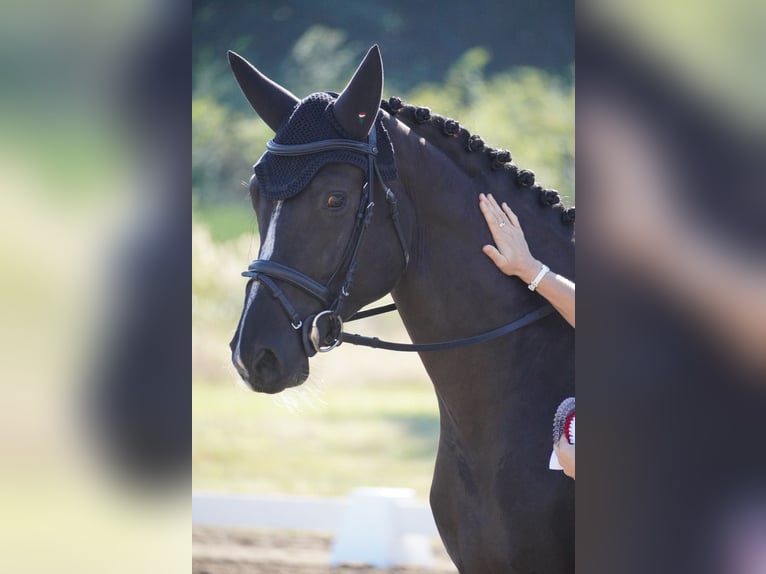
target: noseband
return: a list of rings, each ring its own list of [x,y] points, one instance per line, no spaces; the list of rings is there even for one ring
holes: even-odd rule
[[[272,140],[267,143],[267,151],[276,155],[299,156],[337,150],[350,151],[366,155],[368,159],[366,178],[355,220],[355,226],[341,262],[326,284],[322,284],[293,268],[270,260],[254,260],[242,275],[258,280],[268,288],[280,303],[290,319],[293,329],[301,331],[303,345],[308,358],[319,352],[329,352],[341,343],[343,332],[343,323],[340,313],[343,303],[350,294],[356,269],[358,256],[365,233],[371,221],[374,207],[374,184],[377,179],[383,184],[391,218],[403,252],[405,269],[409,261],[409,253],[399,221],[398,199],[381,177],[377,162],[376,128],[374,123],[367,142],[342,139],[334,139],[294,145],[277,144]],[[324,310],[302,319],[283,291],[274,280],[283,281],[304,291],[322,303]],[[333,295],[329,288],[335,278],[341,274],[345,267],[345,276],[339,291]]]

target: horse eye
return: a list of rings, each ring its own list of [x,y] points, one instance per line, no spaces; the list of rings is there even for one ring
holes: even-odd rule
[[[344,194],[340,193],[331,193],[327,198],[326,207],[332,209],[338,209],[344,206],[346,199]]]

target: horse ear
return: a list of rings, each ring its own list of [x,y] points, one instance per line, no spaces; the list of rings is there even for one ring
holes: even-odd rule
[[[279,128],[289,117],[293,110],[300,100],[290,92],[261,73],[245,59],[233,51],[228,51],[228,58],[231,69],[242,91],[252,107],[271,129],[276,132]]]
[[[382,95],[383,85],[383,67],[378,45],[373,45],[357,69],[352,78],[337,99],[334,105],[334,112],[336,119],[344,129],[354,138],[362,139],[367,137],[377,115]]]

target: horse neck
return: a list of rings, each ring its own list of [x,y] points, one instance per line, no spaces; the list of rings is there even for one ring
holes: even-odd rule
[[[490,170],[486,156],[480,152],[467,152],[458,139],[447,137],[431,124],[410,127],[407,123],[388,117],[389,129],[395,149],[400,179],[415,215],[411,266],[394,292],[405,324],[414,340],[442,340],[446,337],[462,337],[493,328],[517,318],[542,303],[539,296],[529,292],[519,279],[504,276],[481,251],[482,246],[493,242],[477,203],[479,193],[492,193],[499,202],[507,202],[518,216],[533,255],[555,271],[574,279],[574,249],[571,226],[561,222],[561,207],[555,209],[541,204],[537,193],[529,188],[520,188],[506,170]]]
[[[478,205],[478,193],[491,193],[501,202],[506,201],[519,217],[533,255],[558,272],[573,279],[574,249],[571,226],[561,222],[561,210],[542,206],[534,191],[518,187],[507,172],[490,170],[478,163],[488,158],[466,152],[456,141],[425,129],[412,130],[402,122],[387,117],[387,125],[396,153],[402,196],[402,215],[407,215],[411,232],[411,261],[392,294],[411,339],[417,343],[441,341],[475,335],[508,323],[545,303],[539,294],[530,292],[520,279],[503,275],[481,251],[492,239]],[[535,449],[545,452],[551,414],[562,398],[573,395],[573,331],[559,316],[551,316],[494,341],[439,353],[421,353],[421,359],[435,387],[442,416],[441,440],[451,444],[474,445],[489,460],[509,451],[508,441],[533,429],[540,442]],[[487,436],[488,429],[510,429],[495,436]],[[523,418],[515,410],[519,404],[527,405]],[[510,428],[508,421],[527,428]]]

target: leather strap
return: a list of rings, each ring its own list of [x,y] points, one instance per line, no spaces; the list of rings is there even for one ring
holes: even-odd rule
[[[357,345],[396,351],[413,352],[428,352],[446,350],[481,343],[510,333],[553,313],[554,309],[551,305],[545,304],[516,320],[499,328],[477,335],[460,339],[435,343],[413,344],[399,343],[381,340],[376,337],[370,337],[342,332],[341,342]]]
[[[377,152],[374,142],[369,143],[342,139],[331,139],[305,143],[307,144],[281,144],[277,143],[272,140],[268,141],[266,146],[268,151],[284,156],[299,156],[324,152],[324,151],[345,150],[376,156]],[[374,129],[370,135],[372,136]]]
[[[389,304],[373,308],[368,310],[360,311],[355,314],[350,318],[345,321],[348,322],[362,319],[397,310],[395,304]]]
[[[330,295],[328,290],[325,286],[303,274],[295,272],[292,268],[270,260],[254,260],[249,266],[247,271],[243,272],[241,276],[260,279],[264,275],[287,282],[299,288],[312,295],[327,306],[330,304]]]
[[[273,295],[280,303],[290,319],[292,328],[296,330],[302,328],[303,323],[296,309],[291,304],[283,292],[271,279],[264,275],[259,277],[257,279],[269,288]]]

